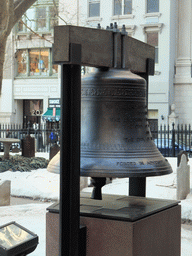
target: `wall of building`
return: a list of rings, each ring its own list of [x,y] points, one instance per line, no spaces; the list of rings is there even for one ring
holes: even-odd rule
[[[175,52],[176,27],[176,23],[175,23],[177,15],[177,6],[175,1],[160,1],[160,12],[159,23],[163,25],[159,32],[159,63],[155,65],[155,77],[150,77],[149,82],[149,109],[157,108],[159,113],[159,124],[168,124],[168,117],[170,113],[170,106],[173,102],[174,98],[173,82],[174,76]],[[162,116],[164,116],[164,120],[162,120]]]
[[[42,78],[36,79],[32,79],[28,78],[30,79],[16,79],[14,82],[14,98],[15,100],[28,99],[42,99],[43,101],[43,107],[44,113],[47,109],[48,105],[48,98],[60,98],[60,87],[58,83],[58,79],[56,78],[40,79]]]
[[[191,62],[192,52],[191,54],[192,49],[191,45],[192,21],[191,17],[192,13],[192,0],[184,0],[183,2],[179,1],[178,10],[178,18],[179,24],[178,22],[177,37],[177,55],[175,69],[176,69],[174,89],[175,97],[175,105],[176,109],[175,111],[178,116],[178,124],[192,124],[192,93]]]
[[[146,13],[146,1],[134,0],[132,2],[132,14],[124,15],[113,15],[113,0],[100,0],[100,17],[88,17],[88,5],[89,1],[85,2],[84,0],[79,0],[79,7],[77,4],[78,1],[73,1],[73,11],[71,15],[78,11],[80,19],[80,25],[96,28],[99,22],[103,30],[112,23],[117,22],[119,28],[121,28],[123,24],[125,24],[127,32],[136,39],[146,42],[146,32],[155,31],[159,33],[159,62],[155,66],[155,75],[149,78],[149,109],[157,110],[158,116],[159,124],[168,124],[168,117],[170,113],[170,106],[173,102],[174,98],[173,81],[174,75],[175,53],[176,24],[177,16],[177,1],[160,1],[159,13]],[[65,13],[62,13],[64,20],[70,20],[70,8],[66,17]],[[69,6],[71,1],[69,0],[65,0],[65,5]],[[74,18],[72,24],[76,25],[76,21]],[[163,114],[164,119],[160,118]],[[60,0],[61,4],[64,0]]]
[[[113,0],[100,0],[100,17],[88,17],[88,1],[80,0],[60,0],[59,13],[62,18],[58,20],[61,25],[70,24],[96,28],[99,22],[104,30],[111,23],[117,22],[120,29],[124,23],[128,34],[139,40],[146,42],[146,31],[158,31],[159,35],[159,61],[155,66],[155,75],[149,78],[149,109],[157,112],[159,124],[167,124],[171,104],[175,102],[176,108],[176,113],[179,117],[179,123],[192,123],[192,110],[191,97],[192,93],[191,62],[191,54],[192,50],[190,36],[192,30],[191,7],[191,0],[177,1],[160,1],[159,13],[146,14],[146,1],[133,0],[132,9],[132,14],[126,15],[113,15]],[[43,79],[29,78],[18,78],[14,79],[16,67],[15,52],[18,49],[46,47],[51,49],[53,40],[53,33],[45,33],[40,35],[51,42],[46,41],[32,35],[16,38],[16,43],[12,33],[9,38],[8,47],[10,52],[6,52],[6,62],[3,81],[2,94],[0,98],[0,122],[17,121],[21,121],[22,115],[18,114],[22,107],[22,99],[43,99],[43,107],[45,112],[48,105],[48,98],[60,98],[60,72],[57,78],[48,77]]]
[[[0,121],[3,123],[7,123],[12,122],[13,111],[13,105],[12,92],[13,80],[11,79],[3,79],[2,84],[1,100],[0,103]]]
[[[53,74],[52,64],[52,56],[53,30],[51,30],[51,18],[46,15],[46,27],[43,27],[41,32],[34,24],[38,24],[42,25],[44,21],[33,20],[32,30],[37,29],[37,34],[32,33],[32,31],[26,29],[26,27],[22,25],[22,29],[17,24],[8,39],[7,45],[7,49],[5,57],[4,74],[3,78],[2,94],[0,98],[0,123],[23,123],[23,100],[43,100],[43,112],[47,110],[49,98],[60,98],[60,83],[57,74]],[[46,68],[46,73],[42,76],[36,76],[39,74],[32,74],[30,69],[31,65],[29,53],[31,49],[39,51],[41,49],[47,49],[48,55],[48,65],[49,73]],[[27,49],[28,54],[28,58],[21,57],[25,60],[24,63],[28,66],[26,74],[19,73],[18,64],[19,66],[18,51]],[[50,12],[51,4],[53,7],[53,2],[48,0],[38,0],[35,4],[36,8],[43,8],[38,4],[45,4],[46,14],[47,15],[47,11]],[[31,10],[28,10],[28,16],[24,18],[26,23],[30,25],[29,19]],[[36,9],[32,8],[34,18]]]
[[[7,40],[5,55],[4,67],[3,74],[2,87],[2,91],[0,97],[0,121],[4,123],[8,123],[12,121],[13,113],[13,88],[14,68],[14,49],[13,38],[13,34],[11,33]]]
[[[13,119],[14,123],[22,124],[23,122],[23,100],[14,100],[14,104],[15,108],[14,111],[14,115]]]

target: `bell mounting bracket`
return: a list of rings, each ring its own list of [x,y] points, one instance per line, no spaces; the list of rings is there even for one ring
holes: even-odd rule
[[[59,211],[60,219],[60,230],[59,255],[71,256],[86,255],[79,251],[80,237],[81,236],[79,227],[80,225],[79,219],[80,197],[80,122],[81,112],[81,66],[85,66],[105,68],[122,68],[127,69],[142,76],[148,83],[148,75],[154,75],[154,70],[155,48],[147,44],[130,37],[116,29],[112,30],[95,29],[91,28],[72,26],[67,25],[65,26],[55,26],[54,31],[53,58],[53,64],[61,64],[61,139],[60,178],[60,207]],[[134,187],[139,182],[133,179],[132,186]],[[144,186],[142,192],[145,194],[145,181],[140,181]],[[134,193],[138,193],[136,190]]]

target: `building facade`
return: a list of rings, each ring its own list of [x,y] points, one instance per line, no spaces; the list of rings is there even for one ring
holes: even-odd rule
[[[4,76],[2,88],[2,94],[0,100],[0,119],[1,123],[22,123],[25,127],[29,122],[31,126],[35,123],[41,124],[42,120],[41,117],[48,107],[50,98],[56,99],[60,99],[60,89],[58,75],[58,66],[52,63],[53,27],[58,24],[58,1],[46,0],[38,0],[26,13],[14,28],[9,38],[7,45],[5,66],[4,67]]]
[[[49,98],[57,101],[60,97],[60,80],[59,67],[52,62],[53,27],[58,24],[63,25],[73,25],[97,28],[99,22],[102,29],[104,29],[112,23],[116,22],[120,31],[124,23],[128,35],[147,43],[152,44],[155,48],[155,75],[149,78],[148,117],[154,125],[168,124],[172,104],[175,104],[175,114],[178,118],[178,123],[182,123],[187,124],[192,123],[192,104],[191,99],[192,93],[191,60],[192,53],[191,40],[192,21],[191,16],[192,0],[175,1],[169,0],[146,0],[144,1],[136,0],[47,0],[38,0],[26,13],[17,25],[10,36],[7,44],[7,48],[2,93],[0,100],[0,122],[15,122],[20,123],[35,122],[42,123],[41,115],[46,112],[49,105]]]
[[[177,49],[175,61],[175,69],[174,88],[174,92],[175,112],[179,123],[188,124],[192,124],[192,70],[191,66],[192,56],[192,37],[191,39],[192,31],[192,1],[185,0],[183,1],[178,1],[178,22],[177,39],[176,37],[177,45]]]
[[[73,10],[73,16],[70,17],[63,12],[60,13],[64,20],[74,25],[86,26],[96,28],[99,22],[103,30],[112,23],[116,22],[120,31],[124,23],[129,36],[137,39],[155,46],[155,75],[149,79],[149,108],[148,117],[154,121],[154,124],[167,124],[171,106],[174,101],[174,75],[175,69],[176,43],[178,10],[177,1],[171,1],[147,0],[143,1],[137,0],[80,0],[78,1],[60,0],[60,6],[63,6],[63,10],[68,9],[70,5],[72,9],[76,9],[76,16]]]

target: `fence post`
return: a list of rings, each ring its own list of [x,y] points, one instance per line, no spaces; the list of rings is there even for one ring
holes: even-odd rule
[[[175,156],[175,129],[174,128],[175,124],[173,122],[172,124],[172,154],[174,158]]]

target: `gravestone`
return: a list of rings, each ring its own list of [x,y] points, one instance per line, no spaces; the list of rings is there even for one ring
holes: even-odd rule
[[[187,159],[187,163],[189,161],[187,152],[183,150],[182,150],[178,153],[177,160],[177,167],[179,167],[181,160],[182,155],[185,154],[185,155]]]
[[[0,206],[6,206],[10,205],[10,200],[11,186],[11,182],[10,180],[6,180],[0,183]]]
[[[180,200],[186,199],[187,196],[190,192],[190,167],[188,164],[188,158],[186,154],[186,152],[182,151],[179,155],[179,159],[181,159],[177,162],[179,162],[177,169],[177,199]]]

